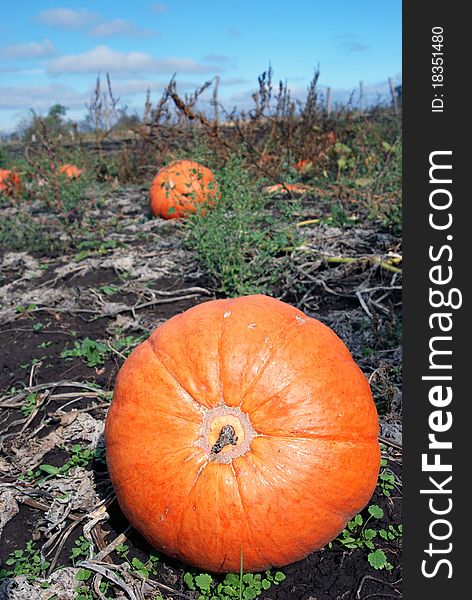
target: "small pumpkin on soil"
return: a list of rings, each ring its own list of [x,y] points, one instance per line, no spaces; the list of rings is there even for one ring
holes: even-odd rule
[[[3,192],[7,197],[21,190],[21,178],[19,174],[14,171],[6,169],[0,169],[0,192]]]
[[[145,342],[135,349],[120,370],[106,422],[105,435],[109,471],[121,509],[132,525],[158,550],[194,566],[216,572],[239,571],[241,556],[245,570],[256,571],[297,561],[331,541],[368,502],[377,482],[379,469],[378,418],[368,382],[341,340],[327,327],[293,307],[272,298],[258,295],[202,303],[160,325]]]
[[[153,215],[169,219],[183,217],[189,213],[195,213],[197,204],[205,202],[212,204],[218,196],[218,190],[215,176],[210,169],[193,161],[183,160],[172,163],[161,169],[153,180],[150,190],[150,207]]]
[[[66,175],[69,178],[73,179],[77,178],[83,173],[83,169],[79,169],[75,164],[64,164],[59,167],[59,172]]]

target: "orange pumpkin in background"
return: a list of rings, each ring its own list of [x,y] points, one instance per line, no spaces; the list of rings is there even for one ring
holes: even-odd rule
[[[286,303],[264,296],[250,296],[205,302],[178,315],[158,327],[126,360],[118,375],[105,430],[108,468],[122,511],[136,529],[158,550],[196,567],[216,572],[239,571],[241,555],[245,571],[261,570],[294,562],[331,541],[345,526],[347,522],[367,504],[376,485],[379,470],[378,417],[367,380],[340,339],[329,328]]]
[[[313,167],[314,166],[312,161],[308,159],[303,159],[296,162],[292,165],[294,169],[302,173],[304,173],[310,171]]]
[[[65,164],[59,167],[59,172],[66,175],[69,178],[73,179],[77,178],[83,173],[83,169],[79,169],[76,165],[72,164]]]
[[[5,169],[0,169],[0,192],[4,193],[7,197],[21,190],[21,178],[19,174],[11,170]]]
[[[218,195],[217,183],[211,170],[193,161],[183,160],[172,163],[168,166],[161,169],[153,180],[150,190],[150,206],[152,214],[166,219],[179,218],[191,213],[195,213],[197,204],[204,202],[212,204]]]

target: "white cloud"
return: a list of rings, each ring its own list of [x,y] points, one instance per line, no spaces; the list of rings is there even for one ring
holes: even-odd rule
[[[176,58],[157,59],[149,54],[141,52],[121,52],[113,50],[104,45],[99,45],[89,51],[80,54],[70,55],[65,55],[51,61],[48,66],[48,73],[54,75],[66,73],[94,73],[107,71],[116,76],[135,75],[141,73],[212,73],[219,72],[220,68],[215,65],[198,63],[192,59]]]
[[[43,11],[37,16],[37,20],[44,25],[65,29],[69,29],[73,30],[84,29],[97,20],[98,16],[96,13],[83,9],[76,10],[64,8],[57,8]]]
[[[114,95],[123,96],[136,95],[140,94],[144,95],[149,87],[150,91],[163,90],[165,86],[154,81],[148,81],[141,79],[130,79],[128,80],[122,80],[116,83],[112,82],[112,88]]]
[[[54,46],[50,40],[45,39],[41,42],[29,42],[16,44],[8,46],[0,50],[0,56],[5,59],[14,60],[26,60],[36,58],[44,58],[53,55],[56,51]]]
[[[140,28],[132,22],[125,19],[116,18],[112,20],[103,22],[94,27],[91,31],[91,34],[96,37],[103,37],[105,38],[117,36],[140,37],[151,37],[157,35],[157,32],[147,29]]]
[[[28,109],[32,108],[39,111],[47,109],[56,102],[71,108],[84,108],[84,102],[88,99],[89,91],[85,93],[74,89],[68,86],[55,84],[40,86],[6,86],[0,87],[0,109]]]
[[[0,73],[12,73],[16,75],[28,76],[33,75],[43,75],[47,72],[42,68],[32,69],[28,69],[20,68],[16,66],[2,66],[0,69]]]

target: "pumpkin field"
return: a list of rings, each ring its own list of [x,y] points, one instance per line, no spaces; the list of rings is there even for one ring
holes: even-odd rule
[[[373,598],[401,598],[402,496],[402,366],[401,116],[382,103],[361,112],[348,104],[327,112],[318,94],[316,74],[304,103],[294,102],[284,84],[272,87],[270,72],[262,75],[252,111],[203,113],[196,102],[203,88],[182,98],[172,80],[157,103],[148,96],[142,115],[118,129],[102,111],[117,109],[111,86],[99,81],[89,108],[94,126],[85,132],[53,111],[45,118],[33,116],[26,138],[0,144],[0,337],[2,346],[0,380],[0,599],[155,600],[365,600]],[[210,354],[211,309],[211,300],[226,300],[224,317],[236,310],[233,298],[266,295],[285,304],[261,304],[261,322],[280,311],[277,326],[283,332],[292,313],[299,322],[312,317],[336,333],[364,375],[344,356],[333,380],[323,374],[323,389],[335,399],[361,385],[366,401],[335,431],[352,446],[335,469],[325,464],[320,489],[336,481],[353,506],[362,506],[332,539],[329,518],[316,520],[321,548],[307,554],[300,538],[315,522],[309,499],[311,492],[328,506],[336,500],[311,487],[294,487],[290,497],[297,513],[284,513],[280,480],[291,477],[306,457],[301,452],[289,454],[292,461],[266,491],[274,508],[265,520],[256,502],[245,502],[190,537],[191,548],[158,552],[149,542],[157,515],[152,468],[161,479],[168,468],[176,470],[165,492],[176,496],[185,484],[187,463],[178,452],[171,460],[155,438],[151,471],[128,473],[127,454],[139,465],[135,450],[146,435],[146,422],[133,412],[114,413],[107,423],[107,452],[104,433],[117,375],[129,355],[165,322],[177,357],[171,365],[176,378],[187,390],[193,385],[186,361]],[[229,528],[244,537],[248,524],[258,521],[252,533],[271,556],[304,557],[294,562],[258,562],[256,546],[235,550],[230,573],[208,561]],[[168,417],[181,408],[171,401],[152,417],[166,429],[167,438],[184,439],[186,423]],[[356,432],[375,429],[368,382],[379,418],[380,468],[378,472],[378,452],[356,443]],[[337,339],[314,349],[300,337],[290,356],[300,364],[305,353],[346,352]],[[172,332],[170,318],[185,312],[210,320],[196,337],[191,325]],[[291,421],[289,400],[287,406],[266,417],[275,428]],[[202,493],[208,506],[223,493],[209,477]],[[372,488],[356,477],[370,460],[375,462]],[[147,499],[145,515],[124,506],[130,496]],[[146,374],[139,378],[136,408],[148,392]],[[220,443],[238,451],[236,436],[223,443],[221,434],[211,452],[221,452]],[[120,403],[134,384],[120,374]],[[185,522],[192,507],[183,504],[179,540],[185,539]],[[191,339],[189,356],[177,345]],[[237,343],[246,344],[244,331]],[[248,365],[255,349],[245,356]]]

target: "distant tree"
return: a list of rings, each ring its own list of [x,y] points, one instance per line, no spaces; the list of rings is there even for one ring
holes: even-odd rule
[[[47,120],[51,127],[54,127],[59,130],[63,125],[63,118],[66,115],[68,108],[60,104],[54,104],[49,110],[45,120]]]
[[[117,114],[118,117],[116,123],[113,128],[113,131],[117,131],[122,132],[132,129],[140,125],[140,117],[136,114],[128,114],[128,106],[123,106],[122,108],[118,109]]]
[[[40,116],[32,109],[30,118],[22,120],[18,127],[20,134],[25,141],[31,141],[33,135],[37,137],[40,131],[40,120],[44,123],[48,131],[49,136],[52,138],[67,134],[71,126],[71,122],[65,118],[68,108],[60,104],[55,104],[49,108],[46,116]]]

